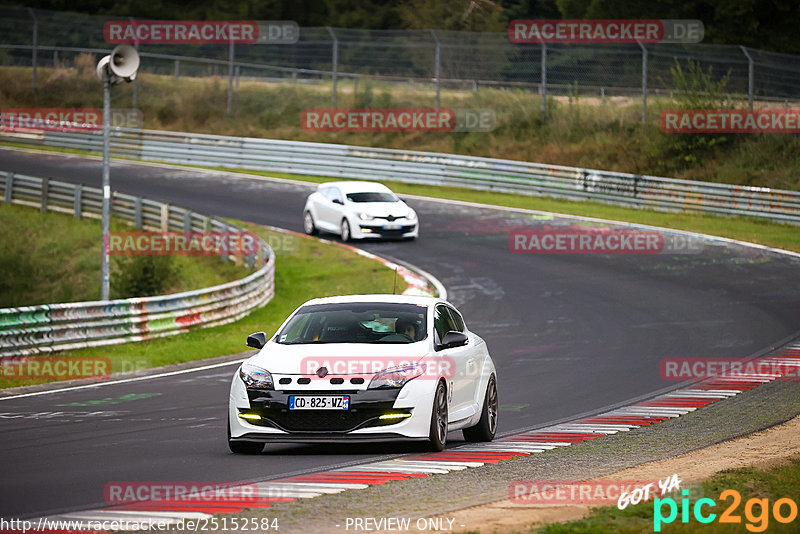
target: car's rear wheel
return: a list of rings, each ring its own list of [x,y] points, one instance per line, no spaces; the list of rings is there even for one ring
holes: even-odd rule
[[[313,217],[309,211],[306,211],[304,214],[303,224],[305,233],[309,235],[316,235],[318,232],[314,222]]]
[[[241,441],[233,441],[231,438],[230,425],[230,421],[227,422],[227,434],[229,449],[236,454],[258,454],[262,452],[264,448],[264,443]]]
[[[481,417],[477,425],[463,429],[463,435],[466,441],[475,442],[485,442],[492,441],[495,436],[497,426],[498,410],[498,398],[496,382],[494,375],[492,375],[489,380],[483,405]]]
[[[341,237],[342,241],[346,242],[351,239],[351,231],[349,223],[347,219],[343,219],[341,225]]]
[[[446,442],[448,422],[447,397],[446,389],[443,382],[439,382],[434,397],[429,434],[430,446],[433,451],[443,451]]]

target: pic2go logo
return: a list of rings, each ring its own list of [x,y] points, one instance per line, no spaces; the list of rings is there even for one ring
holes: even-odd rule
[[[707,524],[713,522],[718,516],[710,510],[717,506],[716,502],[709,498],[703,498],[696,500],[692,506],[689,502],[689,490],[683,489],[680,510],[674,499],[668,497],[663,499],[658,498],[654,499],[654,517],[653,522],[654,532],[661,532],[663,524],[669,524],[675,522],[680,511],[682,523],[686,524],[690,523],[690,511],[699,523]],[[776,500],[770,509],[768,498],[752,498],[747,500],[744,507],[745,523],[746,529],[751,532],[764,532],[769,526],[770,511],[776,521],[783,524],[791,523],[797,518],[798,510],[796,502],[789,498],[783,498]],[[730,504],[719,517],[718,523],[742,524],[742,518],[736,511],[742,501],[741,494],[736,490],[729,489],[723,491],[718,498],[723,501],[731,500]],[[665,517],[665,506],[668,511]]]

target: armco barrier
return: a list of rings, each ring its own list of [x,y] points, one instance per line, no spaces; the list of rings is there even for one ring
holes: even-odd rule
[[[120,157],[185,164],[248,169],[359,179],[395,180],[410,183],[453,186],[579,200],[590,200],[636,208],[748,216],[800,225],[800,192],[712,183],[498,159],[434,153],[341,145],[160,131],[114,128],[111,137],[112,154]],[[102,138],[100,132],[41,132],[16,135],[9,133],[0,134],[0,138],[48,146],[100,151]]]
[[[0,357],[46,353],[55,351],[135,341],[176,334],[198,327],[208,327],[232,322],[269,302],[274,294],[275,254],[264,240],[260,240],[257,254],[244,257],[244,262],[256,271],[242,279],[213,287],[164,296],[44,305],[0,309]],[[72,213],[77,217],[99,217],[102,198],[100,189],[51,180],[0,172],[4,202],[37,206],[43,211],[47,210]],[[190,232],[239,232],[244,230],[217,219],[206,217],[181,208],[142,198],[114,192],[112,200],[111,215],[133,222],[137,229]]]

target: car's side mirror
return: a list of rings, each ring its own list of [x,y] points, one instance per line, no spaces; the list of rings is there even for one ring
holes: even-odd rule
[[[337,198],[333,199],[332,202],[336,204],[343,205],[343,201]]]
[[[437,350],[440,350],[448,348],[452,348],[466,345],[468,342],[468,336],[462,332],[454,331],[448,331],[445,335],[440,344],[438,345]]]
[[[257,349],[261,349],[265,345],[267,340],[265,332],[257,332],[252,334],[247,337],[246,345],[253,348]]]

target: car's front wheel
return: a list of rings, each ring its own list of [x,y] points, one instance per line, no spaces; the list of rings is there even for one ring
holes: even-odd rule
[[[264,448],[264,443],[241,441],[233,441],[231,438],[230,425],[230,421],[227,422],[227,434],[229,449],[236,454],[258,454],[262,452]]]
[[[309,211],[304,212],[303,224],[305,233],[309,235],[316,235],[318,232],[314,222],[313,217]]]
[[[343,219],[341,223],[341,238],[343,242],[348,242],[351,238],[351,231],[349,223],[347,219]]]
[[[492,375],[487,386],[481,417],[477,425],[463,429],[463,435],[466,441],[475,442],[485,442],[492,441],[495,436],[497,426],[498,406],[498,396],[495,376]]]
[[[434,397],[430,426],[429,437],[431,449],[438,452],[443,450],[446,442],[448,423],[447,394],[445,386],[443,382],[439,382]]]

